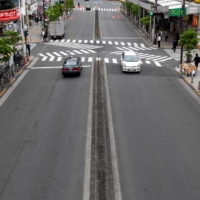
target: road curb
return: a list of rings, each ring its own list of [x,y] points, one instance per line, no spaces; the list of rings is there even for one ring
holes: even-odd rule
[[[176,72],[180,77],[182,79],[186,82],[184,83],[187,83],[188,86],[200,97],[200,91],[195,88],[182,74],[181,76],[181,73],[176,70],[175,69]]]
[[[32,57],[32,59],[25,64],[25,67],[24,65],[20,71],[16,73],[15,77],[11,78],[10,82],[4,87],[6,88],[1,88],[0,91],[0,99],[7,91],[15,82],[23,72],[24,72],[34,59],[34,57]]]

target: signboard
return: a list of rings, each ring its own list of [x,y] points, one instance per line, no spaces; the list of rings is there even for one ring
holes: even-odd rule
[[[197,27],[198,25],[198,17],[195,15],[193,15],[193,19],[192,24],[193,27]]]
[[[198,13],[197,12],[197,7],[189,7],[188,14]]]
[[[19,10],[17,9],[12,9],[14,10],[1,11],[0,14],[0,22],[7,21],[11,21],[16,20],[20,18]]]
[[[181,8],[177,8],[173,9],[169,9],[169,14],[168,12],[169,17],[180,16],[182,16],[183,14],[183,9]],[[186,7],[184,10],[184,15],[186,14]]]

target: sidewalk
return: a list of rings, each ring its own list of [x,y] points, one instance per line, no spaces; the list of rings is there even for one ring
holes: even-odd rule
[[[180,76],[190,87],[190,88],[194,90],[199,97],[200,97],[200,88],[198,87],[200,80],[200,69],[199,69],[197,71],[195,76],[193,77],[193,81],[191,80],[191,76],[185,76],[183,72],[181,75],[179,66],[174,66],[175,70]],[[172,47],[173,41],[175,37],[175,34],[168,32],[168,40],[166,43],[164,36],[162,38],[161,44],[161,48],[159,49],[171,49]],[[146,36],[145,33],[142,32],[131,19],[130,19],[123,13],[121,13],[123,16],[127,18],[134,27],[143,37],[149,44],[156,48],[157,47],[159,46],[152,44],[152,40],[151,42]],[[199,49],[194,49],[194,51],[198,53]],[[180,45],[176,47],[179,51],[180,48]],[[165,32],[162,29],[163,33]],[[199,63],[199,67],[200,68],[200,64]],[[199,55],[200,57],[200,52]],[[179,57],[180,59],[180,56]]]

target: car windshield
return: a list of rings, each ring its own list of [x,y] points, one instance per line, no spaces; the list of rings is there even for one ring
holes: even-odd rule
[[[139,58],[137,56],[133,55],[127,55],[124,57],[124,61],[129,62],[135,62],[139,61]]]
[[[77,61],[72,60],[68,60],[65,64],[65,66],[76,66],[77,65]]]

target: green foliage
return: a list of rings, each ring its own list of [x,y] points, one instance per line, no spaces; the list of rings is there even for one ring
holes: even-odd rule
[[[131,14],[131,12],[134,16],[138,16],[138,5],[137,4],[133,4],[133,3],[128,1],[124,1],[123,3],[122,1],[123,8],[126,8],[128,13]]]
[[[141,21],[142,25],[149,25],[150,21],[150,16],[148,15],[144,16],[146,17],[141,18]]]
[[[66,8],[66,12],[70,11],[73,7],[74,5],[74,1],[72,0],[66,0],[65,3]]]
[[[138,5],[137,4],[133,4],[131,7],[131,11],[134,16],[138,17]]]
[[[21,40],[22,40],[22,38],[19,34],[18,32],[12,31],[7,31],[3,33],[5,34],[3,35],[5,36],[1,37],[0,42],[0,62],[8,62],[10,59],[11,53],[16,51],[16,48],[13,47]]]
[[[49,16],[49,22],[53,21],[57,21],[60,15],[61,17],[63,14],[64,9],[62,4],[56,4],[52,7],[51,5],[45,12],[45,16]]]
[[[198,38],[198,34],[197,31],[193,30],[195,29],[190,28],[190,29],[185,30],[182,35],[181,33],[180,36],[179,44],[183,45],[186,50],[187,51],[185,55],[187,56],[187,57],[191,55],[191,51],[193,50],[200,40],[200,38]]]
[[[15,45],[16,44],[20,41],[22,40],[22,36],[20,36],[18,32],[12,31],[8,31],[4,32],[4,38],[6,42],[6,44],[13,45],[14,48]]]
[[[8,62],[10,59],[11,53],[13,52],[13,48],[7,44],[7,38],[6,40],[3,36],[0,40],[0,62]]]

